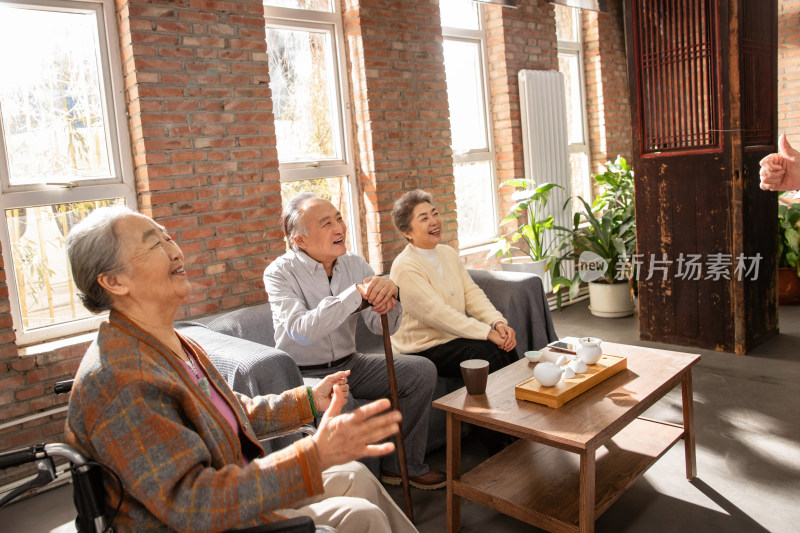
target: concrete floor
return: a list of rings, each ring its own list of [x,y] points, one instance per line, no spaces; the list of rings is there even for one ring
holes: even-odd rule
[[[605,319],[592,317],[585,301],[553,313],[556,332],[561,336],[595,336],[609,341],[698,353],[703,357],[693,371],[698,477],[694,482],[686,481],[682,441],[675,445],[596,522],[597,532],[682,532],[725,533],[787,532],[800,530],[795,514],[800,502],[800,426],[794,404],[800,392],[800,306],[781,306],[780,311],[781,334],[743,356],[638,341],[638,326],[635,318]],[[67,486],[25,500],[0,511],[2,531],[31,533],[72,530],[66,523],[72,519],[71,492]],[[495,533],[539,531],[526,524],[465,501],[462,505],[462,529],[465,533],[489,531]],[[421,492],[412,488],[416,522],[421,533],[445,532],[445,490]],[[649,411],[647,416],[677,423],[682,422],[680,392],[677,388]],[[485,458],[483,447],[467,438],[464,447],[463,470],[467,470]],[[428,458],[434,467],[444,469],[445,455],[443,449]],[[390,492],[402,507],[402,491],[393,487]]]

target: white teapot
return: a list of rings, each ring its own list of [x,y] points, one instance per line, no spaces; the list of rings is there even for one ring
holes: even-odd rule
[[[578,346],[575,354],[588,365],[597,363],[602,356],[601,339],[589,337],[586,337],[578,339]]]
[[[561,380],[562,374],[562,368],[557,364],[549,362],[539,362],[534,368],[534,376],[541,386],[548,387],[556,385]]]

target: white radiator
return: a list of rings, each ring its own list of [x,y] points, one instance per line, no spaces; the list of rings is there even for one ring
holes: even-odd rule
[[[521,70],[518,75],[519,82],[525,177],[534,180],[539,184],[549,182],[561,185],[565,190],[554,188],[547,206],[547,213],[553,215],[556,225],[564,227],[572,227],[572,206],[567,204],[566,209],[562,209],[567,199],[574,195],[572,191],[566,111],[565,89],[563,76],[560,72],[551,70]],[[575,271],[570,265],[562,265],[562,275],[571,278]],[[546,291],[550,291],[552,287],[549,272],[544,281]],[[554,239],[551,234],[545,241],[548,246]]]

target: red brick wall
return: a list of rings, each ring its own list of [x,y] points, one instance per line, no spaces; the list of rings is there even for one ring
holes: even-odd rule
[[[365,217],[365,255],[376,272],[388,272],[391,262],[407,243],[391,222],[392,204],[406,191],[421,187],[432,194],[445,221],[443,241],[457,247],[457,235],[450,127],[438,0],[408,0],[404,1],[362,0],[343,2],[343,16],[349,60],[359,167],[358,171]]]
[[[779,133],[785,133],[795,149],[800,147],[800,0],[780,0],[778,16],[779,35],[778,50],[778,125]]]
[[[140,0],[119,3],[121,42],[139,206],[174,233],[186,256],[194,288],[189,301],[182,309],[181,316],[197,316],[265,300],[261,277],[269,255],[275,256],[284,250],[279,220],[281,206],[276,144],[269,87],[263,7],[259,0],[242,0],[163,6]]]
[[[590,148],[590,172],[595,173],[602,170],[603,165],[606,161],[615,159],[618,154],[630,160],[631,156],[631,120],[624,33],[623,13],[620,2],[607,2],[609,13],[582,11],[582,18],[584,49],[584,73],[586,88],[586,98]]]
[[[0,377],[0,412],[0,420],[14,417],[6,412],[7,404],[13,401],[13,387],[5,381],[9,371],[9,364],[17,358],[18,352],[15,342],[16,338],[11,318],[8,287],[6,281],[5,267],[2,255],[0,255]]]

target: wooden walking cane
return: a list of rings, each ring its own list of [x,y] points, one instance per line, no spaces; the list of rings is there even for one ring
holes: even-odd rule
[[[386,314],[380,314],[386,360],[388,377],[390,390],[390,397],[393,408],[399,411],[399,397],[390,338],[388,319]],[[409,483],[404,441],[402,425],[396,438],[397,444],[398,461],[400,466],[402,483],[404,493],[405,507],[405,512],[409,519],[413,522],[413,511]]]

